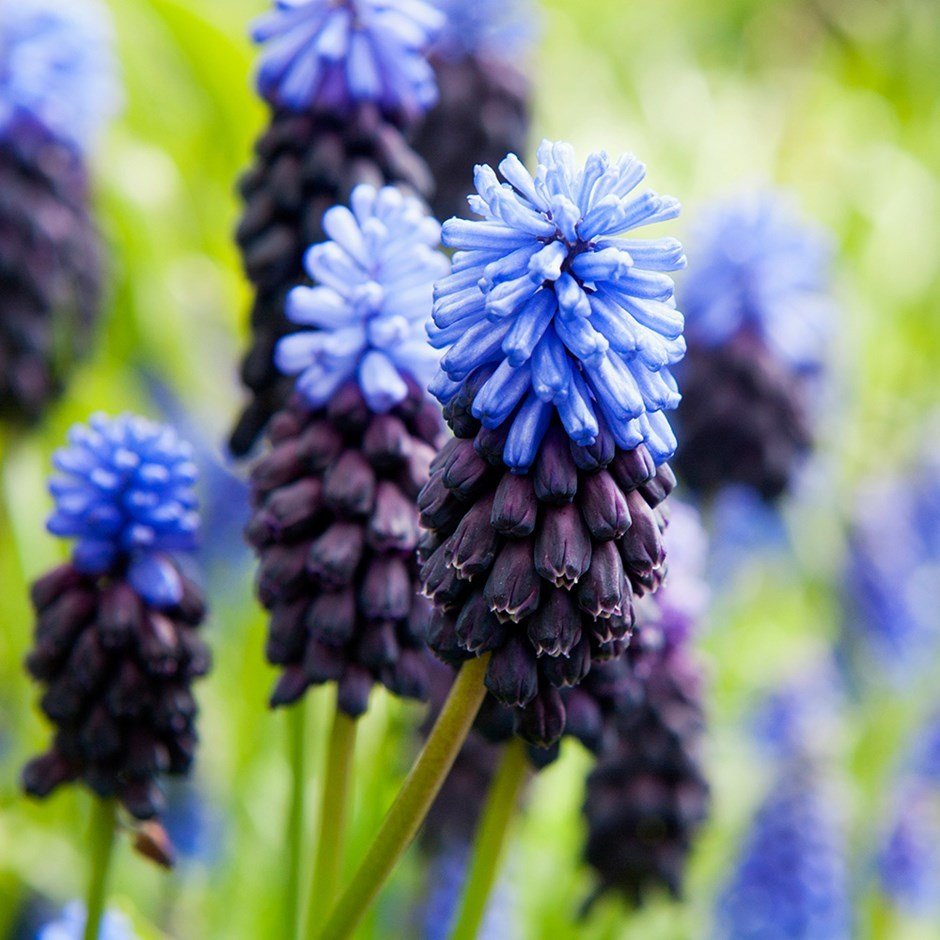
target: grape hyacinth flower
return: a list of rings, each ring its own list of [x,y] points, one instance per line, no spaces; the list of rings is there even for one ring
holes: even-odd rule
[[[257,142],[255,164],[240,181],[245,207],[236,236],[255,295],[251,316],[252,342],[242,365],[242,379],[252,398],[232,433],[230,448],[239,457],[251,450],[273,413],[287,403],[294,385],[278,368],[273,353],[280,339],[297,328],[285,313],[285,296],[294,287],[305,282],[304,255],[309,246],[332,238],[321,225],[326,211],[334,205],[348,205],[351,193],[359,184],[400,186],[404,192],[426,198],[433,188],[429,170],[404,137],[437,98],[433,73],[424,56],[443,22],[443,16],[424,0],[278,0],[273,9],[256,22],[252,37],[263,46],[256,84],[271,111],[269,126]]]
[[[883,894],[895,908],[909,916],[936,916],[940,910],[940,789],[927,786],[922,782],[911,783],[899,788],[895,806],[876,859],[878,881]]]
[[[36,940],[83,940],[87,915],[83,904],[78,901],[73,901],[65,906],[57,919],[45,925],[36,936]],[[118,911],[110,910],[103,915],[96,940],[136,940],[137,934],[126,915]]]
[[[840,644],[856,680],[877,681],[913,689],[930,680],[940,647],[940,466],[935,459],[927,460],[902,477],[874,481],[860,488],[850,526],[847,557],[842,586],[845,613]],[[906,573],[899,582],[897,571]]]
[[[680,897],[687,860],[696,835],[709,813],[710,791],[702,766],[701,749],[705,727],[701,668],[689,649],[689,641],[700,627],[708,602],[708,590],[704,575],[708,544],[697,511],[681,503],[673,503],[666,538],[670,561],[669,576],[660,591],[643,599],[639,615],[640,626],[626,655],[635,686],[635,700],[615,711],[609,720],[605,744],[587,781],[583,810],[588,827],[584,855],[599,881],[592,900],[611,890],[619,891],[631,905],[641,905],[650,892],[662,888],[674,897]]]
[[[80,779],[102,798],[116,797],[138,820],[159,815],[164,803],[158,780],[163,774],[182,775],[190,769],[196,744],[196,706],[190,684],[209,670],[209,653],[196,631],[206,614],[201,589],[182,571],[174,554],[193,551],[198,520],[193,492],[195,473],[190,448],[171,429],[132,415],[110,418],[98,414],[70,431],[68,446],[55,453],[54,464],[59,473],[49,483],[56,506],[47,523],[50,533],[75,540],[70,560],[33,583],[31,597],[37,616],[34,646],[26,661],[29,673],[46,687],[40,706],[57,729],[50,751],[29,763],[22,774],[26,791],[42,798],[63,783]]]
[[[418,201],[389,186],[379,190],[363,185],[352,193],[351,208],[333,207],[322,222],[332,240],[309,249],[306,264],[317,286],[295,288],[287,299],[287,315],[300,329],[279,342],[275,359],[286,375],[296,376],[296,395],[271,423],[271,450],[257,465],[251,477],[254,511],[246,533],[260,556],[259,597],[271,614],[267,651],[269,662],[284,669],[271,700],[274,706],[296,702],[310,684],[338,681],[340,710],[355,718],[365,710],[372,684],[379,681],[400,696],[423,698],[428,694],[422,649],[430,605],[417,594],[414,550],[419,536],[416,502],[442,429],[439,410],[423,390],[435,356],[422,338],[435,280],[448,268],[447,258],[438,250],[440,228]]]
[[[527,149],[531,114],[531,85],[525,70],[536,31],[537,10],[531,0],[436,0],[436,4],[446,17],[446,23],[430,53],[439,91],[439,100],[420,123],[413,139],[415,148],[429,166],[436,185],[431,209],[439,219],[469,215],[466,195],[472,184],[475,164],[495,164],[507,153],[522,153]]]
[[[689,352],[680,377],[687,396],[678,416],[682,446],[676,462],[679,474],[698,494],[711,495],[728,483],[745,483],[771,501],[787,489],[811,443],[811,399],[815,391],[813,382],[823,370],[826,347],[835,319],[834,306],[828,295],[830,244],[820,231],[802,221],[783,195],[772,192],[743,196],[714,207],[702,220],[693,245],[694,269],[682,284],[680,296],[686,317]]]
[[[846,849],[836,802],[828,794],[823,781],[807,764],[783,764],[773,789],[758,812],[747,835],[734,873],[718,901],[713,940],[848,940],[854,936],[849,896]]]
[[[0,418],[27,423],[40,419],[51,401],[60,394],[74,358],[87,350],[101,301],[101,247],[91,215],[87,163],[88,152],[106,121],[115,112],[119,97],[108,12],[95,0],[19,0],[0,5],[0,204]]]
[[[422,546],[424,592],[437,605],[429,639],[435,653],[454,663],[490,652],[486,686],[501,703],[517,709],[517,728],[530,743],[549,748],[565,730],[565,708],[559,689],[578,685],[596,661],[622,654],[632,628],[635,597],[656,588],[662,573],[664,518],[658,508],[675,483],[666,462],[676,445],[664,413],[679,397],[668,367],[683,356],[682,317],[674,308],[670,272],[686,263],[678,242],[620,237],[637,227],[677,216],[677,201],[645,190],[631,196],[646,171],[632,155],[613,162],[604,154],[593,154],[579,171],[569,145],[543,142],[534,178],[512,154],[499,164],[505,185],[490,167],[478,166],[471,204],[482,220],[450,220],[444,227],[444,244],[457,249],[452,274],[436,284],[431,343],[446,350],[432,388],[455,435],[435,460],[418,504],[428,535]]]

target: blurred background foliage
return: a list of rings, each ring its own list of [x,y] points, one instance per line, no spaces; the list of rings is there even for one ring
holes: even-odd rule
[[[651,185],[684,201],[683,231],[706,201],[753,184],[778,183],[795,191],[805,211],[835,232],[841,323],[833,353],[837,371],[824,403],[819,454],[799,493],[785,510],[784,536],[758,552],[716,553],[713,609],[702,645],[711,683],[708,763],[716,792],[713,819],[695,856],[685,905],[657,902],[632,915],[613,899],[596,905],[588,921],[574,920],[591,882],[579,859],[582,832],[579,811],[588,757],[574,745],[534,785],[505,875],[520,937],[673,939],[706,937],[713,896],[769,778],[746,736],[747,714],[761,691],[808,667],[837,635],[841,615],[837,585],[843,551],[843,521],[860,480],[905,467],[921,450],[940,396],[940,70],[940,23],[935,0],[660,0],[656,3],[546,0],[534,73],[537,100],[536,135],[570,140],[579,149],[634,150],[651,168]],[[143,938],[263,938],[279,936],[284,854],[282,831],[288,776],[283,742],[284,718],[264,708],[272,673],[262,657],[264,623],[252,598],[250,558],[237,542],[245,495],[220,466],[222,441],[241,399],[234,368],[246,334],[247,293],[230,236],[239,210],[233,186],[265,117],[251,90],[252,55],[245,24],[266,5],[260,0],[111,0],[125,81],[126,105],[95,161],[100,219],[110,250],[110,300],[96,351],[73,378],[69,394],[37,432],[4,438],[0,589],[0,936],[33,891],[60,903],[81,893],[87,794],[64,790],[44,805],[30,804],[18,794],[18,767],[48,736],[21,665],[31,631],[25,586],[63,551],[43,530],[49,457],[70,424],[95,410],[137,410],[185,422],[184,433],[198,438],[207,467],[202,493],[214,516],[204,552],[213,604],[214,673],[201,686],[203,743],[194,787],[204,800],[200,855],[168,877],[121,847],[113,902],[130,915]],[[873,689],[851,709],[830,755],[852,830],[852,870],[861,889],[859,937],[937,937],[937,924],[889,922],[874,893],[870,857],[888,802],[891,774],[910,729],[940,698],[930,681]],[[392,701],[379,689],[362,728],[351,858],[358,858],[407,768],[420,708]],[[361,937],[414,937],[412,910],[419,887],[418,860],[412,852]],[[324,740],[322,692],[309,701],[314,742]]]

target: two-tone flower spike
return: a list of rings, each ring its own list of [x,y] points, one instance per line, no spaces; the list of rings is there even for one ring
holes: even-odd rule
[[[74,0],[66,5],[54,0],[22,0],[0,5],[0,123],[0,239],[0,417],[18,422],[36,421],[61,391],[75,357],[88,350],[101,301],[101,253],[99,237],[91,216],[87,155],[101,128],[116,109],[119,96],[108,13],[94,0]]]
[[[544,142],[534,176],[512,154],[499,164],[504,183],[490,167],[478,166],[471,205],[481,220],[450,220],[444,227],[444,243],[456,249],[452,273],[436,285],[431,344],[446,350],[432,388],[455,435],[437,458],[419,502],[428,535],[422,546],[424,590],[437,606],[429,640],[437,655],[455,663],[489,651],[486,685],[499,701],[518,710],[519,731],[538,746],[549,747],[565,729],[565,707],[560,690],[580,683],[596,661],[621,654],[630,636],[636,597],[656,587],[663,571],[665,520],[659,507],[675,483],[667,463],[676,443],[665,414],[680,398],[669,368],[683,356],[682,315],[675,309],[671,273],[686,264],[681,247],[674,239],[646,240],[629,235],[635,228],[676,217],[680,208],[674,199],[638,189],[646,170],[636,157],[593,154],[580,169],[569,145]]]
[[[347,205],[357,185],[396,184],[410,194],[428,196],[433,188],[428,168],[406,141],[407,132],[436,99],[436,86],[425,53],[445,18],[425,0],[306,0],[278,3],[255,23],[253,38],[263,46],[256,84],[271,111],[269,126],[256,143],[256,162],[241,180],[240,189],[246,206],[236,236],[255,295],[251,315],[252,345],[242,364],[242,379],[252,397],[231,436],[231,450],[240,457],[251,449],[273,413],[286,403],[294,386],[275,363],[275,349],[281,337],[297,329],[285,312],[285,297],[292,287],[305,282],[304,256],[309,246],[333,238],[323,227],[324,214],[332,205]]]

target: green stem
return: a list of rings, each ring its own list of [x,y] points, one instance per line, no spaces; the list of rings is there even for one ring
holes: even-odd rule
[[[300,916],[300,897],[301,871],[304,859],[303,842],[305,823],[306,759],[306,699],[304,698],[287,710],[287,739],[291,772],[291,794],[286,826],[285,838],[288,854],[285,906],[285,939],[290,940],[298,936]]]
[[[511,819],[516,809],[521,791],[527,778],[528,761],[524,744],[520,739],[514,739],[506,745],[499,768],[491,786],[475,838],[471,860],[459,910],[451,940],[475,940],[483,922],[490,893],[498,875],[507,846]]]
[[[102,799],[95,797],[93,801],[89,838],[91,865],[86,903],[86,920],[83,936],[85,940],[98,940],[102,918],[105,910],[108,876],[112,861],[116,827],[116,802],[112,799]]]
[[[320,935],[320,940],[343,940],[350,935],[372,904],[397,863],[415,836],[443,783],[473,723],[485,695],[484,678],[489,659],[487,654],[466,662],[458,674],[447,700],[421,753],[411,770],[358,871],[333,910]]]
[[[342,870],[347,817],[351,793],[351,780],[356,738],[357,722],[344,713],[336,704],[328,748],[322,798],[318,840],[310,895],[307,908],[305,937],[312,939],[316,937],[322,919],[335,899]]]

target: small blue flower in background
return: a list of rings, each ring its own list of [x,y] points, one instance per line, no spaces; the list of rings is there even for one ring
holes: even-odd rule
[[[211,867],[222,856],[225,828],[223,817],[214,807],[196,780],[170,779],[165,786],[167,805],[162,821],[178,859]]]
[[[937,915],[940,911],[940,796],[936,788],[913,785],[901,790],[882,845],[876,859],[878,879],[882,891],[895,907],[909,915]]]
[[[194,489],[196,474],[192,449],[171,428],[128,413],[115,418],[97,414],[85,425],[74,425],[69,433],[67,446],[56,451],[52,461],[59,473],[48,484],[56,505],[46,525],[53,535],[77,539],[71,556],[76,567],[87,574],[105,574],[127,567],[128,580],[143,598],[156,606],[169,606],[179,601],[182,595],[180,576],[167,555],[195,550],[198,519]]]
[[[853,937],[845,844],[836,801],[829,795],[818,777],[804,765],[786,764],[766,801],[761,805],[747,835],[733,874],[718,900],[712,940],[849,940]]]
[[[443,15],[425,0],[276,0],[275,9],[257,19],[252,30],[254,40],[265,45],[258,74],[259,91],[272,103],[297,111],[311,109],[343,113],[357,103],[373,102],[390,112],[418,116],[436,102],[437,90],[433,72],[424,55],[444,21]]]
[[[784,519],[775,506],[769,503],[752,487],[743,485],[730,485],[722,488],[715,495],[709,508],[710,553],[708,565],[709,581],[717,587],[728,586],[739,573],[756,559],[789,550],[789,540]]]
[[[450,263],[439,249],[440,227],[417,199],[404,196],[397,188],[361,185],[352,192],[350,207],[336,206],[324,213],[323,226],[331,240],[309,248],[304,263],[316,286],[293,288],[287,299],[287,317],[296,325],[307,328],[283,338],[277,345],[275,359],[280,370],[287,375],[298,375],[297,390],[312,408],[322,407],[343,383],[355,376],[371,410],[384,414],[407,397],[407,386],[403,376],[411,376],[424,388],[437,368],[438,356],[427,344],[423,326],[431,310],[433,282],[447,271]]]
[[[119,109],[121,98],[110,20],[106,9],[96,0],[12,0],[0,4],[0,138],[24,124],[34,126],[82,151],[90,146],[105,122]]]
[[[482,220],[450,219],[443,228],[444,244],[455,249],[453,273],[436,285],[431,342],[437,348],[449,347],[430,390],[445,404],[452,399],[468,376],[487,366],[495,369],[475,397],[472,412],[487,428],[500,427],[520,405],[507,439],[503,459],[510,468],[524,470],[531,465],[555,410],[571,440],[580,445],[593,444],[603,421],[619,446],[630,451],[644,442],[658,464],[671,457],[677,444],[664,412],[677,406],[680,395],[668,367],[682,359],[685,349],[682,314],[676,311],[671,273],[686,264],[680,243],[671,238],[652,240],[621,237],[639,227],[677,217],[679,202],[646,189],[633,193],[646,176],[645,166],[630,154],[613,161],[604,153],[592,154],[579,170],[570,144],[545,142],[539,147],[537,171],[533,177],[512,153],[498,165],[504,184],[489,166],[477,166],[471,208]]]
[[[36,936],[36,940],[82,940],[86,918],[86,911],[82,902],[74,901],[66,905],[59,918],[43,927]],[[97,940],[136,940],[137,936],[128,918],[118,911],[107,911],[102,920]]]
[[[751,714],[750,729],[755,740],[762,750],[778,760],[795,760],[803,758],[821,758],[832,754],[842,728],[841,717],[844,704],[839,675],[834,663],[827,659],[801,669],[798,677],[785,683],[765,696]]]
[[[423,912],[423,940],[447,940],[452,931],[466,881],[469,852],[469,846],[456,846],[434,858],[428,869],[430,885]],[[510,883],[504,879],[497,883],[489,900],[477,940],[505,940],[521,935],[521,926],[518,920],[518,907],[514,902]]]
[[[784,193],[769,191],[732,198],[701,214],[700,221],[690,239],[689,253],[695,262],[682,283],[680,295],[687,322],[688,342],[719,347],[741,332],[755,332],[780,358],[799,371],[813,371],[820,368],[835,321],[835,308],[828,294],[832,245],[823,230],[803,220]]]
[[[845,617],[841,641],[848,653],[862,656],[855,671],[867,680],[875,677],[910,688],[929,676],[940,653],[940,468],[928,461],[904,478],[877,481],[863,488],[859,493],[849,535],[849,551],[843,582]]]
[[[488,60],[513,61],[528,53],[536,37],[538,13],[534,0],[434,0],[434,5],[445,15],[446,21],[433,48],[434,52],[449,60],[455,60],[470,56]]]

